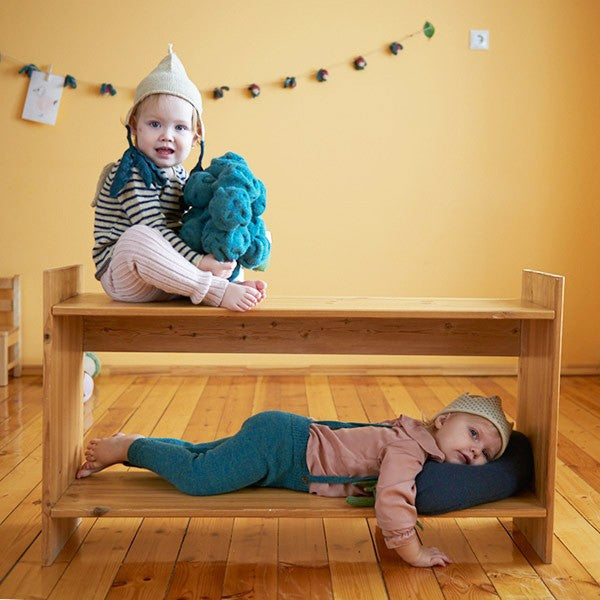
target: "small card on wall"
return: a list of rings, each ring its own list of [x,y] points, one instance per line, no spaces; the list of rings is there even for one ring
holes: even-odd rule
[[[23,119],[35,121],[51,125],[55,124],[63,88],[64,78],[58,75],[48,74],[41,71],[32,71],[28,90],[22,115]]]

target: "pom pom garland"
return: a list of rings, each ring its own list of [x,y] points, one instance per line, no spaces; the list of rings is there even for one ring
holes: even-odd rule
[[[356,70],[363,70],[367,65],[367,63],[363,56],[358,56],[354,61],[353,63]]]
[[[215,99],[219,99],[223,97],[224,93],[224,91],[228,91],[231,89],[227,86],[220,86],[222,87],[214,88],[213,93],[213,98]]]
[[[326,82],[329,78],[329,72],[325,69],[321,68],[317,73],[317,80],[320,82]]]
[[[77,87],[77,83],[75,78],[71,75],[67,74],[64,80],[63,87],[71,87],[72,89],[76,89]]]
[[[404,36],[388,45],[388,51],[395,55],[404,49],[403,42],[418,35],[423,35],[430,40],[435,35],[435,28],[431,22],[426,21],[420,29]],[[66,75],[64,81],[64,87],[70,87],[74,89],[78,88],[78,83],[91,86],[96,89],[100,88],[100,94],[114,96],[117,92],[114,85],[110,83],[104,83],[100,84],[93,82],[81,80],[77,81],[73,75]],[[255,98],[261,94],[260,84],[254,83],[248,86],[242,85],[238,87],[221,86],[213,88],[212,91],[206,91],[215,99],[223,98],[224,92],[233,89],[248,90],[250,98]],[[9,60],[16,63],[22,63],[18,74],[24,74],[31,78],[32,71],[41,71],[34,63],[24,65],[22,61],[3,52],[0,56],[0,61]],[[366,58],[379,51],[375,49],[355,58],[352,63],[355,70],[363,70],[367,65]],[[316,72],[313,70],[306,74],[307,77],[316,77],[317,81],[322,82],[328,81],[330,75],[328,69],[322,68]],[[298,83],[297,78],[289,76],[284,79],[283,87],[294,89]],[[120,85],[118,89],[132,89]],[[343,63],[339,63],[329,68],[336,68]]]
[[[38,67],[34,64],[30,63],[30,64],[24,66],[19,70],[19,74],[24,74],[29,78],[31,78],[31,75],[33,71],[39,71]]]
[[[108,83],[102,83],[100,87],[100,94],[105,95],[109,95],[113,96],[117,94],[117,92],[114,88],[112,84]]]
[[[423,28],[423,33],[428,39],[432,38],[435,32],[435,27],[430,22],[426,21]]]

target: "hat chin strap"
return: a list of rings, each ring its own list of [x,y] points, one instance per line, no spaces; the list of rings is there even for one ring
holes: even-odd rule
[[[190,172],[190,176],[195,173],[204,171],[204,169],[202,165],[202,161],[204,156],[205,147],[205,143],[203,139],[201,139],[200,144],[200,153],[198,161],[196,165]]]
[[[133,144],[130,127],[127,124],[127,139],[129,147],[124,153],[114,177],[110,190],[110,197],[117,198],[122,189],[132,177],[133,167],[137,168],[140,175],[144,183],[148,188],[152,185],[158,188],[163,187],[166,183],[167,179],[156,165],[137,148]]]

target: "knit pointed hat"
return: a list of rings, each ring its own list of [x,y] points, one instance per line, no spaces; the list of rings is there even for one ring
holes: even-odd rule
[[[483,417],[492,423],[496,428],[500,434],[502,445],[500,450],[493,460],[499,458],[504,452],[508,443],[513,426],[507,419],[503,410],[500,397],[496,396],[489,397],[474,395],[465,392],[435,415],[434,420],[440,415],[447,413],[459,412],[471,414]]]
[[[190,103],[197,111],[202,130],[202,137],[205,137],[204,125],[201,118],[202,112],[202,100],[200,92],[196,86],[189,78],[181,61],[173,51],[172,44],[168,45],[168,53],[160,62],[155,69],[148,74],[139,84],[136,89],[133,105],[127,113],[126,122],[128,124],[133,113],[138,105],[147,97],[154,94],[166,94],[179,97]]]

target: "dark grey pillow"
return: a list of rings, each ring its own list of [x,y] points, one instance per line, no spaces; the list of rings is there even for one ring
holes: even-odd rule
[[[499,459],[480,466],[472,466],[437,462],[432,460],[426,461],[423,469],[416,479],[417,494],[416,499],[416,507],[419,514],[432,515],[462,509],[512,496],[530,484],[533,478],[533,457],[529,441],[525,435],[513,430],[505,452]]]

